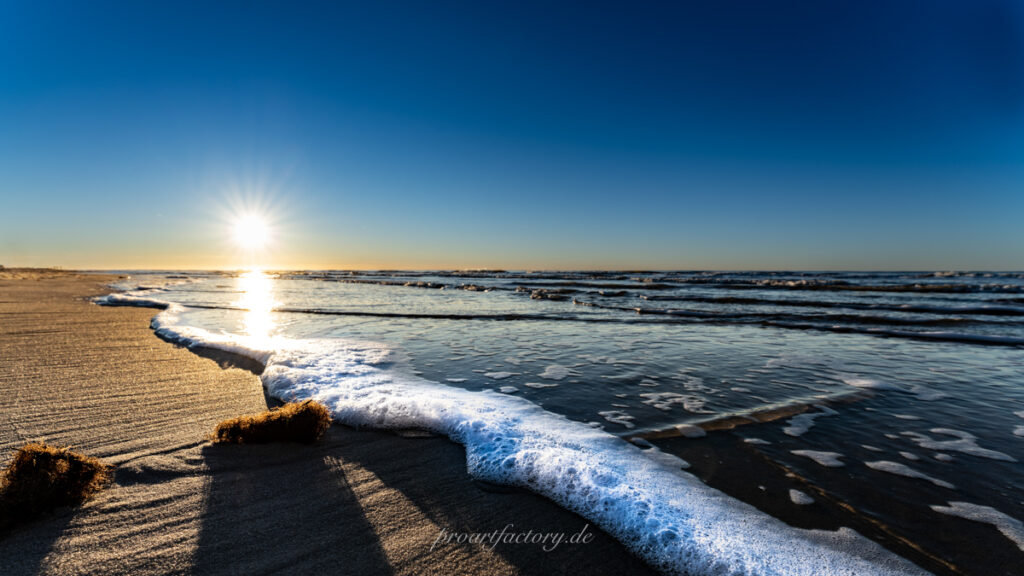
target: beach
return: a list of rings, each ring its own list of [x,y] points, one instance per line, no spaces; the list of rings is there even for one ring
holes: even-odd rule
[[[367,431],[336,425],[315,445],[214,446],[206,438],[222,419],[267,409],[268,402],[257,375],[225,357],[205,357],[159,339],[150,328],[153,309],[96,307],[89,298],[106,293],[117,276],[10,270],[0,271],[0,382],[7,395],[0,414],[0,458],[5,466],[16,448],[34,439],[72,447],[116,467],[113,485],[79,508],[59,510],[17,528],[0,540],[4,574],[116,574],[308,572],[402,574],[543,574],[563,565],[587,574],[640,574],[652,571],[620,544],[591,523],[533,493],[474,481],[467,473],[465,451],[447,439],[430,435]],[[493,547],[458,539],[462,535],[502,532],[593,535],[584,543],[562,543],[550,550],[539,544],[500,543]]]
[[[770,573],[1015,574],[1023,544],[1014,494],[1020,471],[1014,424],[1024,415],[1014,382],[1021,363],[1014,349],[1019,277],[982,275],[725,273],[391,272],[139,272],[107,274],[0,269],[0,380],[12,398],[0,413],[0,446],[5,465],[18,447],[35,439],[70,447],[115,466],[114,485],[80,508],[59,510],[0,539],[17,573],[232,573],[275,572],[542,574],[561,568],[574,573]],[[219,421],[308,398],[324,403],[336,422],[314,445],[223,446],[209,442]],[[807,319],[830,320],[829,330],[804,327]],[[960,332],[933,332],[935,323],[954,325]],[[900,325],[897,336],[874,327]]]

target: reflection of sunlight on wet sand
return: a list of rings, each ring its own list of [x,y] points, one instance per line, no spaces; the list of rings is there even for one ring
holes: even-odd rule
[[[233,304],[246,311],[242,321],[244,334],[253,339],[256,345],[269,344],[275,326],[271,314],[272,309],[276,303],[273,297],[273,287],[271,277],[259,270],[252,270],[242,274],[237,280],[237,287],[242,293],[240,299]]]

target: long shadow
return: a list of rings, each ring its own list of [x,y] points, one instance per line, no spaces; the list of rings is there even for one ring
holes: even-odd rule
[[[199,542],[190,571],[197,574],[312,573],[349,574],[392,574],[392,569],[382,551],[377,537],[368,523],[341,470],[331,464],[330,441],[312,446],[294,444],[256,445],[209,445],[202,450],[212,477],[201,520]],[[338,430],[329,430],[327,440]]]
[[[476,482],[467,474],[464,448],[442,437],[407,439],[389,433],[357,430],[334,426],[343,433],[336,435],[331,452],[349,464],[369,471],[388,487],[398,491],[433,522],[449,534],[478,534],[500,532],[508,526],[508,531],[520,534],[529,532],[562,533],[567,538],[581,533],[594,535],[585,543],[574,544],[564,543],[547,552],[541,544],[518,543],[498,543],[492,550],[520,574],[546,575],[560,573],[608,575],[657,574],[617,541],[587,520],[538,495],[522,490],[503,488]],[[445,564],[444,555],[458,556],[456,548],[461,546],[468,553],[479,552],[484,545],[441,541],[434,546],[437,535],[431,534],[423,541],[414,540],[408,545],[420,548],[413,556],[422,560],[423,565]],[[423,566],[401,566],[403,572],[418,572]]]
[[[44,560],[51,553],[54,543],[65,533],[78,509],[62,507],[45,514],[31,521],[27,521],[12,528],[5,533],[0,533],[0,558],[3,558],[1,572],[6,576],[38,574],[42,571]]]

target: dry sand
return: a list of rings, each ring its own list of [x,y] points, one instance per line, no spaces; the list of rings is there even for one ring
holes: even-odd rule
[[[205,438],[223,418],[267,409],[261,385],[253,373],[237,368],[222,369],[216,362],[159,340],[148,327],[154,310],[94,306],[87,298],[104,292],[110,276],[0,269],[0,383],[4,396],[0,409],[0,463],[6,467],[15,448],[32,439],[70,446],[117,466],[114,485],[80,508],[59,510],[15,530],[0,541],[0,573],[7,575],[36,573],[89,574],[324,572],[346,574],[643,574],[651,571],[610,537],[591,525],[592,542],[546,552],[537,544],[499,544],[494,550],[475,544],[449,544],[430,549],[441,530],[458,533],[494,532],[512,523],[512,531],[578,533],[589,523],[533,493],[485,489],[467,477],[463,449],[443,438],[406,439],[392,434],[333,426],[317,445],[213,446]]]

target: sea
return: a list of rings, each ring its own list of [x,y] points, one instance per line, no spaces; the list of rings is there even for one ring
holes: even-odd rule
[[[991,272],[423,271],[248,271],[127,271],[98,304],[156,307],[153,328],[163,339],[198,350],[218,350],[254,362],[268,395],[282,401],[316,398],[330,408],[336,421],[347,426],[432,432],[466,446],[468,473],[482,482],[515,486],[541,494],[595,523],[658,569],[679,574],[1024,574],[1024,273]]]

